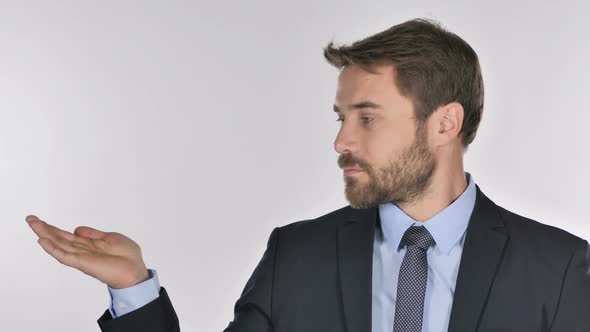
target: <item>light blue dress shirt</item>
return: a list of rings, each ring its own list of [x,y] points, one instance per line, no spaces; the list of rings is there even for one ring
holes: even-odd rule
[[[440,332],[448,330],[451,308],[466,229],[475,204],[476,191],[475,184],[470,174],[465,172],[468,185],[462,194],[448,206],[437,214],[424,222],[415,221],[393,203],[379,204],[380,227],[375,230],[373,257],[372,301],[372,332],[389,332],[393,329],[399,270],[406,251],[405,247],[400,245],[403,234],[412,225],[422,225],[430,232],[436,243],[427,250],[428,270],[428,276],[424,304],[422,332]]]
[[[119,289],[114,289],[107,285],[110,295],[111,302],[110,300],[109,310],[113,319],[135,310],[151,302],[159,297],[160,285],[158,276],[155,270],[148,269],[148,271],[150,278],[141,283],[130,287]]]
[[[459,265],[467,226],[474,207],[476,194],[475,184],[470,173],[465,172],[468,185],[464,192],[451,204],[436,215],[423,222],[415,221],[392,203],[379,204],[380,227],[375,232],[373,256],[372,305],[372,332],[390,332],[393,327],[399,269],[405,253],[405,247],[399,247],[404,232],[413,224],[424,225],[434,238],[436,244],[427,250],[428,268],[428,278],[426,292],[422,332],[447,331]],[[118,317],[137,309],[158,298],[160,286],[156,270],[148,269],[151,278],[130,288],[114,289],[108,286],[111,297],[109,309],[113,318]]]

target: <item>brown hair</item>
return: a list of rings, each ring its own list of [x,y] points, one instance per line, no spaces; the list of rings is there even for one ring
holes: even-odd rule
[[[394,26],[384,31],[347,45],[336,47],[332,41],[324,49],[324,57],[331,64],[339,69],[352,64],[359,65],[369,71],[370,64],[385,63],[393,63],[396,74],[396,84],[401,94],[412,99],[418,123],[423,123],[437,107],[453,102],[459,102],[464,107],[464,119],[460,133],[465,149],[474,139],[483,113],[484,91],[482,76],[477,54],[465,41],[455,34],[444,29],[439,23],[425,19],[414,19]]]

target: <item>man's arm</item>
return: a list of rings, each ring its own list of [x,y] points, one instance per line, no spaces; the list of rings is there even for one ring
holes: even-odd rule
[[[159,297],[160,287],[159,279],[156,270],[148,269],[149,278],[146,280],[136,285],[127,288],[117,289],[107,286],[110,296],[110,300],[109,311],[112,317],[115,318],[133,311],[149,303]]]
[[[590,246],[587,241],[581,241],[579,246],[575,249],[571,257],[564,279],[558,306],[550,332],[585,332],[590,331]]]
[[[273,332],[271,317],[271,305],[273,286],[273,278],[279,228],[275,228],[272,232],[267,243],[267,247],[259,263],[250,277],[234,307],[234,318],[223,332]],[[179,332],[180,330],[177,317],[164,287],[159,287],[160,291],[158,298],[134,310],[123,313],[114,318],[110,308],[97,320],[102,332],[140,331],[145,332]],[[126,302],[134,302],[129,292],[116,294],[112,302],[116,305],[119,301]],[[128,291],[135,290],[142,284],[148,286],[152,279],[148,279],[142,283],[124,290]]]
[[[271,311],[274,277],[275,260],[279,237],[279,228],[277,227],[270,234],[266,249],[260,261],[247,282],[240,297],[237,301],[234,307],[234,318],[223,332],[273,332],[272,318]]]
[[[159,297],[151,302],[137,309],[116,318],[112,317],[109,310],[106,310],[104,314],[97,321],[102,332],[128,332],[132,331],[151,332],[180,332],[179,321],[166,290],[164,287],[160,287]]]
[[[121,233],[101,231],[87,226],[78,226],[73,233],[58,228],[30,214],[25,218],[31,228],[39,237],[38,242],[44,250],[62,264],[69,266],[97,279],[115,289],[124,289],[141,283],[149,278],[149,272],[143,260],[140,246],[134,241]],[[100,328],[106,332],[140,331],[145,332],[180,332],[178,320],[164,287],[160,287],[158,298],[138,309],[115,318],[107,311],[98,321]]]

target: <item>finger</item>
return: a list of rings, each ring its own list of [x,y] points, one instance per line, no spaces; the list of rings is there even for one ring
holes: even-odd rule
[[[47,239],[51,241],[54,246],[65,252],[73,254],[78,254],[87,253],[98,252],[95,246],[90,243],[91,240],[80,238],[83,242],[77,240],[73,241],[68,241],[58,236],[51,238],[40,237],[40,239]]]
[[[46,238],[51,240],[54,245],[59,247],[62,250],[69,253],[80,253],[92,251],[96,251],[95,245],[94,245],[92,240],[77,236],[46,223],[35,217],[33,218],[29,218],[31,227],[40,238]]]
[[[29,215],[24,219],[28,222],[29,222],[33,220],[38,219],[38,217],[34,215]]]
[[[96,251],[104,252],[108,252],[109,245],[106,237],[111,233],[101,231],[91,227],[85,226],[79,226],[74,230],[74,234],[77,235],[77,238],[85,240],[84,244],[92,247]]]
[[[94,253],[103,253],[108,251],[109,247],[106,241],[99,238],[111,234],[88,227],[84,226],[80,227],[83,234],[85,228],[90,230],[90,232],[86,231],[92,237],[99,237],[96,239],[88,238],[70,233],[53,226],[41,220],[35,216],[32,215],[27,217],[27,221],[31,227],[40,238],[46,238],[51,240],[54,246],[56,246],[64,252],[75,254]]]
[[[108,233],[86,226],[79,226],[74,230],[74,234],[85,238],[92,239],[97,239],[102,240],[107,234]]]
[[[47,223],[40,219],[34,216],[27,217],[27,221],[35,233],[40,237],[50,238],[55,239],[56,237],[60,237],[68,241],[72,241],[76,240],[76,236],[69,232],[65,231]]]
[[[80,260],[78,254],[69,252],[60,247],[54,242],[50,239],[46,238],[40,238],[37,242],[41,245],[44,250],[58,261],[63,264],[74,268],[79,269],[80,265]]]

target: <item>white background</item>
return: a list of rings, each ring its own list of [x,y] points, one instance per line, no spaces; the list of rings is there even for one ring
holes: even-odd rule
[[[347,205],[333,144],[339,125],[331,109],[338,71],[323,61],[322,48],[331,40],[345,44],[415,17],[434,18],[469,42],[479,55],[483,70],[486,98],[483,120],[477,136],[465,157],[465,168],[490,199],[514,212],[562,228],[589,240],[588,206],[590,178],[589,125],[590,26],[587,4],[498,1],[476,4],[472,1],[419,2],[407,1],[267,1],[13,1],[0,1],[0,219],[2,223],[0,303],[3,330],[80,332],[99,330],[96,320],[106,310],[109,298],[106,285],[58,262],[42,250],[23,218],[30,213],[71,232],[78,224],[120,232],[141,244],[147,266],[157,270],[179,316],[182,331],[221,331],[233,317],[233,305],[265,248],[270,231],[276,226],[319,216]]]

